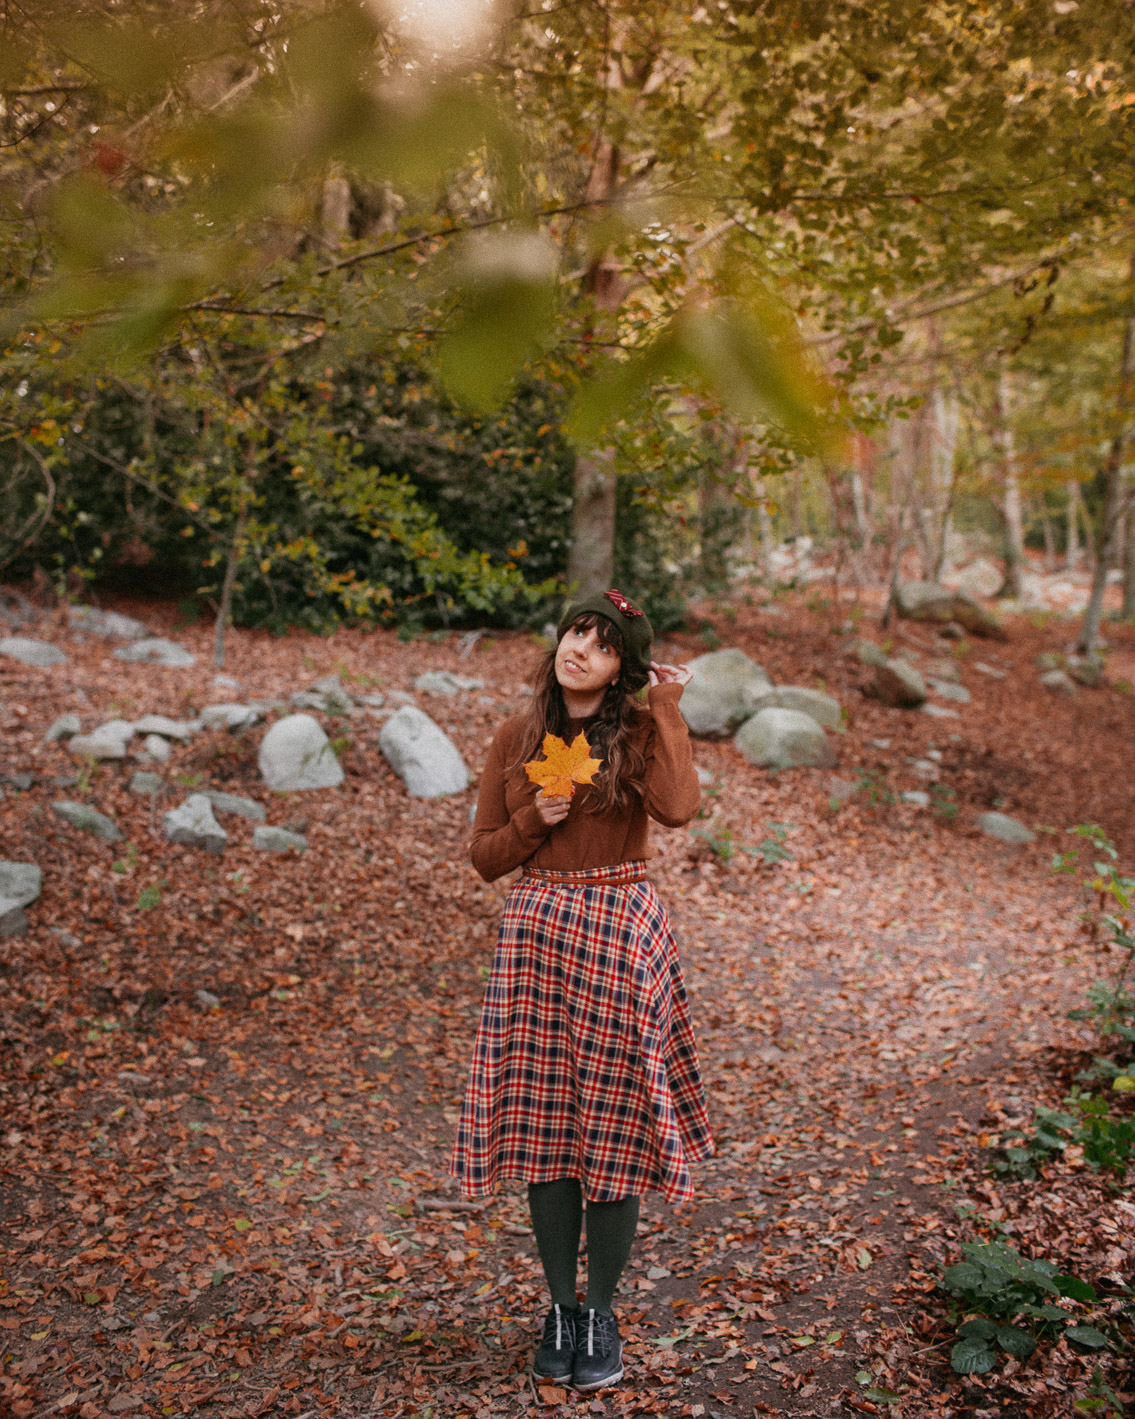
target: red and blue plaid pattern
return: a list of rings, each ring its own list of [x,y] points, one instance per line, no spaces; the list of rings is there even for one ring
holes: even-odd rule
[[[483,1007],[450,1169],[467,1196],[487,1196],[502,1177],[537,1183],[575,1176],[590,1201],[614,1201],[658,1189],[670,1202],[693,1198],[688,1163],[708,1157],[713,1151],[687,997],[669,919],[638,862],[571,873],[542,872],[522,875],[507,899]]]

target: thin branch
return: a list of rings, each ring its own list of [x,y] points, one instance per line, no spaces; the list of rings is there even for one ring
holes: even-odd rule
[[[16,440],[22,450],[31,455],[38,466],[47,486],[48,492],[46,504],[41,508],[36,508],[14,540],[11,550],[4,556],[0,565],[6,564],[35,539],[45,526],[53,511],[56,495],[56,485],[46,461],[36,448],[22,439]]]
[[[181,515],[194,524],[210,538],[215,541],[223,540],[217,530],[187,509],[172,495],[135,470],[100,452],[89,445],[78,440],[68,441],[81,452],[108,466],[125,478],[130,480],[145,488],[153,495],[175,507]]]

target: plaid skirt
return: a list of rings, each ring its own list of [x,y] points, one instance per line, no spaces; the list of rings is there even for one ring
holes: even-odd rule
[[[693,1198],[688,1164],[712,1155],[713,1149],[686,992],[669,919],[645,875],[643,862],[577,872],[527,870],[508,894],[484,1002],[450,1168],[467,1196],[487,1196],[502,1177],[538,1183],[577,1177],[590,1201],[614,1201],[657,1189],[671,1202]]]

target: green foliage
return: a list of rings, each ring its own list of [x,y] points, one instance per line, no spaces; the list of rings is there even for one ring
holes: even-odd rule
[[[1058,1273],[1056,1267],[1047,1261],[1029,1259],[1003,1241],[964,1243],[961,1249],[965,1260],[946,1269],[940,1285],[955,1298],[956,1310],[972,1314],[958,1327],[958,1340],[952,1349],[951,1364],[958,1374],[985,1373],[996,1363],[998,1349],[1023,1360],[1034,1352],[1037,1335],[1052,1336],[1060,1332],[1072,1318],[1070,1312],[1055,1301],[1090,1302],[1096,1298],[1093,1287],[1078,1278]],[[1025,1326],[1011,1324],[1024,1318]]]
[[[691,829],[691,836],[705,843],[717,860],[727,864],[739,851],[753,857],[759,857],[765,866],[795,860],[794,855],[784,844],[784,840],[792,824],[770,823],[770,834],[756,847],[741,843],[736,840],[730,827],[715,815],[706,827]]]
[[[1065,1101],[1065,1110],[1036,1108],[1037,1128],[1030,1134],[1011,1129],[1003,1135],[999,1149],[991,1164],[992,1170],[1000,1175],[1035,1178],[1039,1168],[1074,1145],[1082,1150],[1084,1159],[1094,1170],[1112,1172],[1123,1177],[1135,1148],[1135,1121],[1129,1113],[1113,1113],[1106,1097],[1075,1089]]]

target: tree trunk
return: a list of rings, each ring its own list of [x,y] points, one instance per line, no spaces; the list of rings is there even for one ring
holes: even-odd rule
[[[945,568],[949,547],[956,480],[956,455],[959,412],[958,400],[954,393],[944,394],[940,387],[935,387],[932,401],[933,433],[931,452],[931,468],[936,501],[937,539],[933,569],[933,581],[940,582]]]
[[[762,575],[766,580],[771,582],[773,571],[773,563],[774,541],[771,517],[769,513],[767,496],[764,480],[760,479],[756,486],[756,495],[761,500],[756,508],[760,549],[760,562]]]
[[[1096,653],[1108,573],[1117,552],[1119,526],[1124,508],[1122,464],[1133,370],[1135,372],[1135,312],[1131,312],[1125,322],[1117,402],[1117,425],[1104,468],[1104,498],[1096,544],[1097,550],[1090,594],[1076,646],[1080,654],[1091,657]],[[1130,306],[1135,293],[1135,255],[1130,262],[1128,302]]]
[[[575,466],[571,551],[568,564],[568,582],[581,595],[609,589],[613,579],[616,502],[616,480],[613,451],[603,450],[586,455],[578,453]]]
[[[225,661],[225,633],[231,618],[232,604],[244,536],[248,526],[250,498],[245,498],[241,505],[233,535],[228,551],[220,601],[214,632],[214,666],[222,669]]]
[[[1046,574],[1051,574],[1055,569],[1055,539],[1046,499],[1042,491],[1039,500],[1039,515],[1041,523],[1045,549],[1044,567]]]
[[[1024,543],[1021,495],[1015,448],[1010,420],[1012,395],[1009,371],[1002,366],[996,386],[996,441],[1000,448],[1002,461],[1003,494],[1002,511],[1005,535],[1005,570],[1003,583],[997,594],[1001,597],[1019,598],[1022,592],[1022,576],[1024,564]]]
[[[1124,521],[1123,558],[1123,592],[1121,614],[1122,619],[1129,620],[1135,618],[1135,509],[1130,504],[1135,488],[1129,485],[1126,495],[1128,506]]]
[[[582,594],[610,588],[613,577],[616,512],[616,479],[613,449],[578,451],[575,461],[571,545],[567,568],[567,582]],[[618,269],[609,253],[602,253],[591,263],[585,278],[585,289],[591,297],[597,312],[613,314],[621,302],[624,287]],[[615,145],[605,139],[597,147],[587,190],[588,201],[607,202],[615,195],[619,168],[619,151]]]
[[[1071,482],[1068,486],[1066,525],[1065,569],[1069,571],[1078,570],[1081,560],[1080,526],[1079,528],[1080,514],[1079,510],[1080,494],[1078,482]]]

